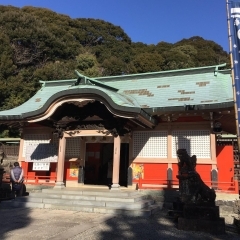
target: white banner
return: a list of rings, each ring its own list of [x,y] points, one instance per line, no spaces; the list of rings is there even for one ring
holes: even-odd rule
[[[49,171],[50,167],[50,162],[33,162],[33,166],[32,170],[39,171]]]

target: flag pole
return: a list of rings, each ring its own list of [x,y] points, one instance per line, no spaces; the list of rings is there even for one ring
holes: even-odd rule
[[[228,33],[229,45],[230,54],[231,72],[232,79],[233,91],[234,108],[236,124],[237,138],[238,150],[240,150],[240,134],[239,129],[238,112],[237,101],[236,96],[235,79],[233,64],[232,48],[232,44],[230,22],[230,18],[231,16],[229,14],[229,0],[226,0],[226,5],[228,29]]]

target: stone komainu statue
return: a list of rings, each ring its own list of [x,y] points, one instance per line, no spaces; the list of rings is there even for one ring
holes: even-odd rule
[[[179,187],[181,200],[184,202],[201,203],[201,202],[210,203],[214,203],[215,201],[216,196],[215,191],[214,189],[210,189],[202,180],[200,176],[196,171],[197,158],[194,154],[191,158],[187,153],[186,149],[178,149],[177,152],[178,160],[179,160],[178,164],[179,172],[177,176],[179,180]]]

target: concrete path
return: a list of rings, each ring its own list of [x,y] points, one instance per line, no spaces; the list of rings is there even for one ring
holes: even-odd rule
[[[203,233],[179,231],[172,220],[168,218],[166,212],[162,211],[149,218],[137,217],[126,217],[95,213],[86,213],[74,211],[40,209],[1,209],[1,203],[0,206],[0,240],[38,240],[42,239],[59,240],[80,240],[78,239],[87,240],[117,240],[126,239],[135,240],[180,239],[192,240],[193,239],[216,240],[227,239],[235,240],[240,239],[240,235],[229,231],[225,235],[215,236]]]

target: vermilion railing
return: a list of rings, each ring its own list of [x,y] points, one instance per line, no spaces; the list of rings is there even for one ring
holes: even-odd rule
[[[56,176],[26,176],[24,181],[26,184],[43,185],[55,185],[56,180]]]
[[[139,178],[138,184],[138,188],[141,189],[178,189],[179,187],[179,181],[177,180],[156,179],[145,179]],[[208,181],[204,182],[206,185],[210,187],[215,189],[215,191],[219,192],[223,192],[234,193],[239,194],[239,187],[237,179],[232,182],[218,182]]]
[[[56,180],[56,176],[28,176],[24,177],[24,182],[25,184],[42,185],[55,185]],[[2,182],[5,183],[10,183],[10,176],[9,174],[5,174],[3,177]]]
[[[239,184],[237,180],[232,181],[234,182],[221,182],[207,181],[204,183],[210,187],[214,188],[217,192],[222,192],[237,193],[238,195],[239,191]]]
[[[3,174],[2,182],[5,183],[10,183],[10,175],[5,173],[6,174]]]
[[[177,189],[179,188],[179,184],[178,180],[174,180],[158,179],[145,179],[139,178],[138,187],[140,189],[163,189],[167,188],[171,189],[172,188]]]

